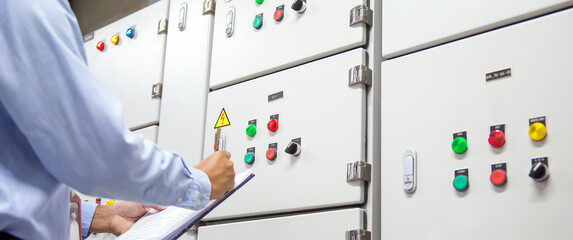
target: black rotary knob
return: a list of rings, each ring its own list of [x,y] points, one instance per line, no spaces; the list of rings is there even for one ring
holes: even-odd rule
[[[289,143],[285,150],[285,152],[294,156],[298,156],[299,155],[301,151],[301,147],[299,143],[293,141]]]
[[[545,163],[541,162],[534,163],[529,174],[529,176],[533,178],[536,181],[542,181],[546,180],[549,176],[549,172],[548,167]]]
[[[291,8],[297,12],[297,13],[302,14],[306,9],[306,0],[295,0],[295,1],[291,6]]]

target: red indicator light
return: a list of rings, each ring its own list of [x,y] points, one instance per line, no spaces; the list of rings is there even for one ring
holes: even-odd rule
[[[490,181],[496,186],[502,186],[507,183],[507,179],[505,171],[501,170],[498,169],[498,170],[493,171],[490,177]]]
[[[279,21],[281,21],[283,19],[284,15],[284,13],[282,9],[277,9],[274,13],[273,18],[274,16],[274,20]]]
[[[100,43],[99,41],[96,45],[96,47],[99,51],[103,51],[104,45],[104,43],[100,41]]]
[[[503,132],[499,130],[495,130],[491,132],[488,139],[489,144],[494,147],[499,147],[503,145],[505,141],[505,136]]]
[[[266,158],[269,160],[275,160],[277,156],[276,149],[272,148],[269,148],[266,153]]]
[[[279,127],[278,122],[276,119],[270,119],[270,120],[267,125],[268,130],[272,132],[273,132],[277,131],[278,127]]]

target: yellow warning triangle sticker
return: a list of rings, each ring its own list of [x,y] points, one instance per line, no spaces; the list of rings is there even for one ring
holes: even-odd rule
[[[218,118],[214,128],[218,128],[230,125],[230,122],[226,113],[225,109],[223,108]]]

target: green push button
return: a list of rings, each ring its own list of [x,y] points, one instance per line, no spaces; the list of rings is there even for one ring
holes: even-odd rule
[[[248,152],[248,154],[247,152],[244,158],[245,163],[249,164],[253,164],[254,160],[254,154],[252,152]]]
[[[264,0],[256,0],[254,1],[258,4],[262,4]]]
[[[253,27],[257,29],[260,29],[262,26],[262,19],[260,17],[256,17],[253,22]]]
[[[459,154],[464,153],[467,149],[468,148],[466,139],[462,137],[455,137],[451,145],[452,149],[454,152]]]
[[[246,129],[246,134],[251,137],[255,135],[257,130],[256,129],[256,125],[252,124],[249,124]]]
[[[469,182],[467,176],[463,175],[460,175],[456,176],[453,182],[453,185],[455,189],[459,191],[463,191],[467,190],[469,186]]]

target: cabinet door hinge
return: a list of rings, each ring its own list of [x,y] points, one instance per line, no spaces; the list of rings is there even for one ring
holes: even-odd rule
[[[215,13],[216,1],[214,0],[205,0],[203,4],[203,10],[202,14],[204,15],[210,13]]]
[[[372,84],[372,70],[367,67],[363,65],[359,65],[352,67],[349,71],[349,84],[347,85],[352,86],[358,84],[364,84],[367,86],[371,86]]]
[[[158,82],[154,84],[153,83],[152,90],[151,98],[158,98],[162,96],[162,83],[160,82]]]
[[[371,178],[371,164],[362,161],[358,161],[356,162],[348,163],[347,166],[347,182],[356,181],[361,181],[370,182]]]
[[[160,20],[159,19],[158,26],[157,34],[167,33],[168,23],[168,19],[166,18],[164,18]]]
[[[360,229],[355,229],[357,230],[352,230],[346,231],[346,240],[371,240],[371,232],[369,231],[364,230]]]
[[[373,12],[371,9],[364,5],[360,5],[353,8],[350,13],[350,26],[356,25],[357,24],[364,23],[368,26],[372,26],[373,16]]]

